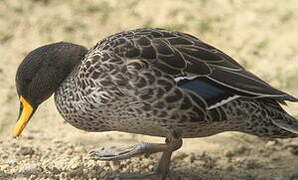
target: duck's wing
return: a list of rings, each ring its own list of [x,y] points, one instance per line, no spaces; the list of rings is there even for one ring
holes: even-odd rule
[[[145,60],[158,69],[174,78],[178,86],[195,92],[206,100],[209,106],[216,106],[216,104],[221,104],[228,100],[237,98],[242,96],[254,98],[271,98],[280,102],[287,100],[296,102],[298,99],[286,93],[274,88],[250,72],[245,69],[233,59],[221,51],[205,43],[193,36],[184,33],[174,32],[162,29],[139,29],[137,30],[124,32],[114,35],[103,40],[97,45],[102,49],[107,50],[112,49],[115,53],[128,59],[141,60]]]

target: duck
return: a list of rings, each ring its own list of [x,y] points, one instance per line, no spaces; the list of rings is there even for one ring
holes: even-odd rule
[[[16,75],[16,88],[20,103],[19,116],[13,130],[13,136],[18,137],[40,105],[53,94],[56,106],[63,119],[71,125],[82,130],[92,132],[117,131],[163,137],[166,143],[144,143],[118,148],[103,150],[91,150],[90,155],[97,160],[112,161],[126,159],[136,156],[161,152],[162,156],[155,171],[149,174],[126,175],[125,178],[148,177],[156,177],[153,179],[165,179],[170,176],[170,162],[172,153],[182,147],[183,138],[196,138],[205,137],[228,131],[237,131],[261,137],[274,138],[298,138],[298,121],[281,107],[286,101],[298,102],[297,98],[273,87],[263,80],[243,67],[231,57],[214,47],[189,34],[158,28],[143,28],[122,32],[106,37],[89,50],[84,46],[66,42],[58,42],[42,46],[30,52],[19,65]]]

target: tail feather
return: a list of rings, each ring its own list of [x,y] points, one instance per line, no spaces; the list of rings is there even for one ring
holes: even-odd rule
[[[297,134],[297,138],[298,136],[298,120],[286,112],[280,105],[281,102],[271,99],[267,99],[262,101],[265,102],[266,106],[263,108],[266,108],[271,121],[273,124],[282,129],[292,133]]]
[[[285,117],[282,119],[278,118],[280,119],[272,118],[272,123],[281,128],[288,131],[293,133],[298,134],[298,120],[297,120],[294,118],[290,116],[291,117]]]

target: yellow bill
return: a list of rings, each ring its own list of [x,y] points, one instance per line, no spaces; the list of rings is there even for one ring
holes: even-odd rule
[[[21,96],[20,97],[20,102],[22,103],[23,107],[20,112],[21,114],[17,122],[14,127],[13,132],[13,137],[18,137],[22,132],[26,125],[29,121],[34,111],[33,108],[28,101]]]

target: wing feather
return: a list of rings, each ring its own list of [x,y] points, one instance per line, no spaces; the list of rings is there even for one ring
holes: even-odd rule
[[[298,99],[288,94],[274,88],[250,72],[246,70],[232,58],[216,48],[205,43],[195,37],[188,34],[170,31],[162,29],[147,29],[149,28],[123,32],[109,37],[98,43],[99,48],[106,49],[110,49],[123,57],[127,57],[128,60],[133,59],[147,60],[151,64],[174,78],[186,76],[187,77],[192,77],[194,76],[207,78],[209,83],[216,84],[222,87],[236,95],[257,98],[271,98],[281,102],[285,100],[294,101],[298,101]]]

